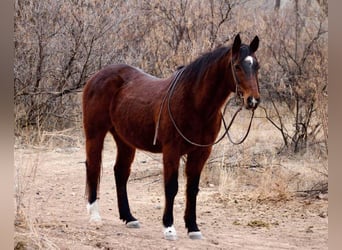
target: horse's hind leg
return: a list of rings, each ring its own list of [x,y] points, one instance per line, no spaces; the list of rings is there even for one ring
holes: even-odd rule
[[[130,173],[131,165],[134,159],[135,153],[135,148],[131,147],[125,143],[117,136],[116,132],[112,128],[111,132],[116,142],[117,148],[117,156],[116,161],[114,167],[114,175],[116,184],[117,198],[120,218],[126,223],[127,227],[136,228],[140,227],[138,220],[132,216],[129,205],[127,193],[127,183]]]
[[[87,209],[90,216],[90,222],[100,222],[101,218],[99,214],[97,200],[97,196],[101,170],[101,154],[103,147],[103,143],[106,132],[104,131],[97,131],[99,132],[91,136],[86,130],[86,168],[87,182],[88,202]]]

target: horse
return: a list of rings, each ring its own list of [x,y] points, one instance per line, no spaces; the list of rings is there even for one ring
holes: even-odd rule
[[[161,79],[146,73],[135,67],[124,64],[111,64],[96,72],[85,84],[83,94],[83,122],[86,145],[86,193],[88,197],[87,209],[90,216],[90,222],[101,222],[97,200],[100,180],[101,164],[101,154],[105,137],[108,132],[113,136],[117,147],[117,152],[114,170],[118,208],[120,218],[129,228],[139,228],[141,223],[131,214],[127,193],[127,182],[130,175],[131,167],[137,149],[157,153],[162,153],[165,203],[162,219],[164,238],[168,240],[178,239],[174,224],[173,207],[178,188],[179,163],[182,156],[186,156],[185,172],[186,176],[186,206],[184,216],[185,225],[190,239],[202,239],[202,234],[196,222],[196,202],[201,172],[211,152],[212,146],[220,131],[222,114],[221,109],[228,98],[233,93],[242,97],[244,108],[255,111],[260,101],[258,74],[259,64],[255,54],[259,45],[259,39],[256,35],[249,45],[242,43],[239,33],[234,38],[232,45],[218,47],[212,51],[203,54],[187,65],[180,68],[168,78]]]

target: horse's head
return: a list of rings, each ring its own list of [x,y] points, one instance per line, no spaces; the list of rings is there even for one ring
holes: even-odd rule
[[[259,66],[258,61],[254,53],[258,49],[259,43],[259,39],[256,35],[250,44],[251,45],[242,44],[239,34],[235,37],[232,49],[232,55],[231,68],[235,84],[236,94],[242,94],[244,101],[245,108],[254,110],[260,102],[259,86],[258,79],[258,72]]]

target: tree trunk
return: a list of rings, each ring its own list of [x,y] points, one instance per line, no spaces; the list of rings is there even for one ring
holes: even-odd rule
[[[277,10],[279,10],[281,2],[280,0],[275,0],[275,5],[274,9]]]

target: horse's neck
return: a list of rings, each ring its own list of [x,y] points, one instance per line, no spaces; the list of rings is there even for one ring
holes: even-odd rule
[[[211,117],[216,114],[220,112],[223,105],[229,96],[233,91],[231,84],[233,81],[231,74],[228,74],[227,69],[214,68],[214,69],[208,71],[204,78],[199,81],[196,85],[196,89],[194,92],[194,100],[196,107],[203,115],[207,117]]]

